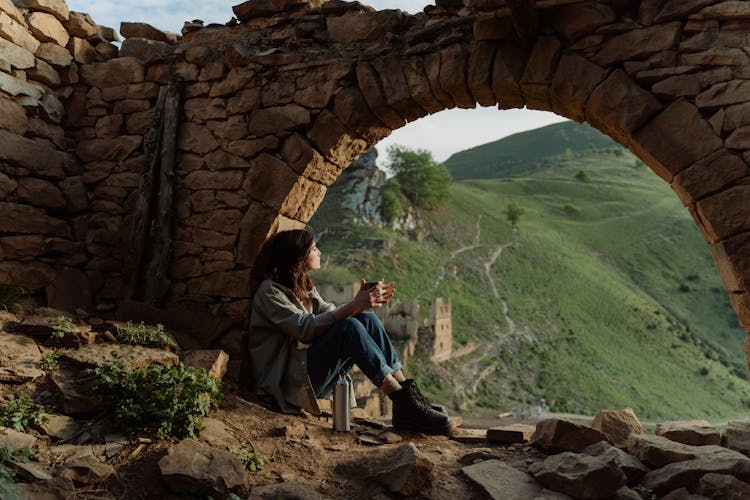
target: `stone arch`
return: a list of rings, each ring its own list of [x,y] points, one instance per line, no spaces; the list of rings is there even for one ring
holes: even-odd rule
[[[645,1],[626,8],[616,2],[524,2],[513,8],[512,2],[467,0],[463,2],[437,2],[437,7],[425,7],[425,15],[409,16],[389,23],[382,20],[399,14],[361,10],[341,15],[359,28],[339,36],[344,43],[372,41],[378,25],[390,26],[393,44],[370,55],[363,51],[349,73],[339,79],[331,102],[304,133],[298,133],[282,145],[282,156],[298,172],[326,165],[346,166],[366,148],[396,129],[426,115],[454,107],[473,108],[477,105],[548,110],[581,123],[585,121],[627,147],[673,188],[702,231],[744,329],[750,329],[749,263],[745,256],[750,248],[750,194],[746,148],[750,145],[745,121],[739,115],[746,99],[748,57],[739,49],[742,27],[750,24],[750,14],[737,6],[714,0],[687,4],[674,1]],[[299,189],[295,184],[284,204],[298,205]],[[520,19],[531,19],[530,25],[522,25]],[[308,151],[297,157],[290,151]],[[277,229],[275,220],[267,234]],[[430,24],[433,15],[441,20]]]

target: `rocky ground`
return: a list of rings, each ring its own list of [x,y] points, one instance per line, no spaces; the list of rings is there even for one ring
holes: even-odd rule
[[[125,435],[96,396],[85,391],[88,375],[80,369],[117,357],[139,367],[152,363],[175,364],[179,356],[184,361],[205,365],[220,376],[227,360],[215,351],[191,356],[176,349],[157,349],[115,344],[111,330],[113,323],[97,318],[78,319],[64,338],[54,338],[51,328],[61,312],[39,308],[28,314],[0,313],[0,409],[24,393],[48,408],[48,421],[21,432],[11,429],[12,421],[0,428],[0,447],[35,450],[38,459],[30,462],[0,458],[0,463],[15,470],[14,484],[3,481],[0,464],[0,498],[116,498],[121,499],[214,498],[386,498],[402,496],[421,498],[701,498],[750,498],[750,423],[730,422],[723,436],[703,421],[657,424],[657,435],[647,435],[631,410],[602,411],[589,427],[558,418],[543,418],[534,426],[503,423],[495,415],[467,419],[451,436],[430,436],[394,430],[388,422],[355,415],[351,432],[333,432],[330,415],[282,415],[258,398],[227,382],[223,401],[202,420],[205,427],[199,439],[159,439],[146,435]],[[230,450],[254,453],[256,467],[246,467]],[[59,364],[53,368],[43,363],[54,352]]]

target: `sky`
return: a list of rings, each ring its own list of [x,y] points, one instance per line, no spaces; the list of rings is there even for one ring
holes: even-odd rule
[[[420,119],[397,130],[376,146],[382,160],[389,145],[398,144],[413,148],[421,148],[429,150],[437,161],[444,161],[453,153],[500,139],[518,132],[529,130],[565,120],[554,113],[528,110],[504,110],[478,107],[472,110],[458,109],[443,111]],[[143,22],[165,31],[179,33],[185,21],[200,19],[207,23],[225,23],[233,17],[232,5],[240,4],[240,0],[65,0],[70,10],[89,13],[96,23],[119,30],[121,22]],[[396,8],[412,13],[420,12],[429,3],[425,0],[363,0],[362,2],[379,10]]]

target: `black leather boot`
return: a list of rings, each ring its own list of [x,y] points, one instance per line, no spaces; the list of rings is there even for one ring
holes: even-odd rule
[[[413,382],[406,384],[402,383],[402,389],[388,395],[393,402],[392,421],[395,428],[415,431],[430,434],[448,434],[451,429],[451,422],[448,416],[432,409],[423,402],[416,386]]]
[[[414,379],[406,379],[405,381],[400,383],[402,386],[407,385],[413,385],[416,392],[421,401],[425,404],[430,408],[440,413],[448,414],[444,406],[439,404],[435,403],[431,400],[422,394],[418,387],[416,385]]]

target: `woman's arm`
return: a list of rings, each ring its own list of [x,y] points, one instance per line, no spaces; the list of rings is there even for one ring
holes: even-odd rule
[[[321,314],[314,314],[302,309],[297,305],[282,291],[272,285],[259,289],[253,300],[253,307],[259,312],[272,324],[283,333],[301,342],[309,343],[331,326],[337,319],[332,311],[325,312]]]

